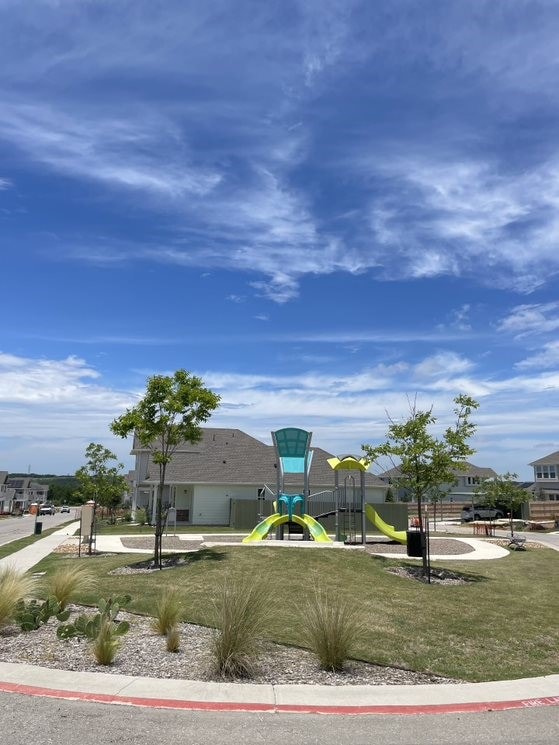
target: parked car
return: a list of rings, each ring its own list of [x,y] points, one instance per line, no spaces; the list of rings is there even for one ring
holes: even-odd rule
[[[60,511],[62,513],[70,513],[70,507],[67,505],[62,505]]]
[[[53,504],[45,503],[40,505],[39,510],[39,514],[42,515],[48,515],[46,514],[54,515],[55,513],[55,508]]]
[[[504,516],[503,512],[498,508],[484,505],[470,505],[463,508],[461,514],[461,520],[465,522],[476,520],[485,520],[502,519]]]

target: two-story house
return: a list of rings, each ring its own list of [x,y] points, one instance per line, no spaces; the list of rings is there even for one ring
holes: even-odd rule
[[[531,488],[537,500],[552,501],[559,501],[559,450],[529,464],[534,470],[534,482]]]
[[[480,467],[467,462],[464,470],[455,470],[456,479],[453,483],[441,485],[440,490],[446,501],[458,503],[471,503],[475,496],[476,491],[484,480],[496,477],[496,473],[492,468],[484,467]],[[393,491],[395,498],[399,501],[408,501],[406,491],[402,488],[398,488],[398,479],[401,475],[401,471],[397,466],[380,474],[380,478],[387,483],[393,486]]]
[[[8,471],[0,471],[0,515],[11,514],[14,508],[15,489],[8,485]]]
[[[16,510],[24,512],[28,510],[30,505],[35,502],[40,503],[47,501],[49,488],[48,485],[40,484],[34,481],[32,476],[13,476],[7,478],[6,485],[14,490],[14,501],[12,511]]]

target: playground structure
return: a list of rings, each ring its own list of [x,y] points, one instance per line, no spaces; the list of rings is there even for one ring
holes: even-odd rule
[[[252,543],[264,540],[272,530],[276,530],[276,539],[283,540],[285,527],[298,526],[303,529],[303,539],[324,543],[333,542],[318,520],[335,514],[335,540],[341,542],[366,544],[366,524],[367,518],[383,533],[393,540],[406,544],[406,531],[399,531],[384,521],[373,507],[365,502],[365,474],[369,465],[366,460],[349,456],[329,458],[328,462],[335,474],[334,500],[335,510],[312,517],[307,511],[310,497],[309,476],[313,453],[310,447],[312,433],[297,428],[287,428],[271,433],[277,459],[277,484],[274,502],[274,512],[260,521],[248,536],[243,539],[243,543]],[[300,474],[303,478],[303,492],[292,494],[285,492],[285,478],[286,474]],[[340,484],[340,476],[343,472],[344,478]],[[355,477],[355,471],[358,475],[358,483]]]
[[[276,529],[276,538],[283,540],[285,524],[296,524],[303,528],[304,537],[311,536],[317,542],[330,543],[331,540],[320,523],[305,512],[309,493],[309,474],[313,452],[309,449],[312,433],[294,428],[287,428],[271,433],[277,458],[277,493],[274,502],[275,512],[260,522],[242,542],[249,543],[264,539],[272,529]],[[285,492],[285,474],[301,474],[303,478],[303,493],[289,494]]]

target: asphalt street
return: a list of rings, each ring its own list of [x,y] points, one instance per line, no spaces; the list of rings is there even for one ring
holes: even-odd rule
[[[343,716],[272,714],[220,713],[151,709],[35,698],[13,694],[0,694],[0,719],[2,730],[2,741],[10,745],[76,745],[99,745],[146,745],[154,743],[195,743],[199,745],[257,745],[262,742],[271,745],[368,745],[525,745],[555,745],[559,740],[559,718],[555,707],[454,715],[397,716],[385,715]]]
[[[35,515],[26,514],[20,517],[9,517],[0,519],[0,546],[4,545],[20,538],[26,537],[34,534],[35,526]],[[38,519],[42,524],[43,530],[56,527],[75,519],[76,512],[76,508],[71,508],[70,514],[66,513],[62,514],[58,512],[54,515],[41,515]]]

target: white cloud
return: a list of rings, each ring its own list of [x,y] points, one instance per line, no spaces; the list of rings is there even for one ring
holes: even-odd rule
[[[382,177],[390,188],[372,201],[370,222],[378,249],[376,259],[384,263],[386,276],[408,277],[469,276],[484,284],[513,288],[523,292],[530,291],[543,284],[559,271],[559,233],[556,212],[559,205],[559,161],[553,160],[523,172],[513,173],[495,163],[464,159],[458,154],[433,153],[409,156],[393,153],[382,158],[361,158],[354,166],[374,177]]]
[[[359,454],[362,442],[379,442],[385,437],[389,416],[394,420],[409,415],[409,400],[417,397],[418,408],[433,408],[441,429],[452,422],[452,398],[462,391],[480,397],[481,407],[474,417],[479,424],[475,443],[487,457],[473,459],[499,471],[512,470],[522,472],[526,463],[543,454],[537,451],[539,443],[553,440],[556,432],[556,411],[559,404],[559,372],[487,380],[465,359],[441,352],[413,365],[404,359],[390,365],[377,365],[346,375],[308,373],[304,375],[246,375],[205,371],[198,372],[209,387],[220,393],[223,403],[208,425],[237,427],[269,442],[269,431],[284,426],[299,426],[313,431],[315,444],[335,453],[352,452]],[[118,391],[103,381],[100,372],[80,358],[71,357],[61,360],[33,359],[5,353],[0,355],[0,414],[3,424],[2,467],[14,471],[26,468],[31,458],[35,469],[45,472],[72,472],[81,464],[86,445],[92,441],[102,442],[127,463],[129,445],[111,437],[108,427],[112,420],[135,402],[144,388],[144,373],[139,388],[128,392]],[[511,449],[516,460],[501,447],[503,438],[523,445]],[[447,375],[441,374],[446,359]]]
[[[442,352],[426,358],[422,362],[415,366],[414,372],[417,377],[421,379],[426,379],[443,375],[457,375],[470,371],[474,368],[474,364],[460,355],[453,352]]]
[[[0,111],[0,135],[23,150],[30,159],[40,161],[55,169],[83,179],[93,179],[115,187],[138,190],[176,199],[188,194],[203,196],[216,187],[222,177],[209,169],[193,166],[184,150],[184,145],[175,127],[163,117],[144,110],[138,110],[135,116],[118,117],[114,115],[102,117],[94,110],[83,106],[78,117],[68,114],[64,110],[37,104],[11,104],[5,101]]]
[[[516,335],[519,339],[528,335],[543,334],[556,331],[559,327],[559,302],[552,302],[541,304],[526,304],[517,306],[513,308],[509,315],[501,320],[498,324],[498,330]]]
[[[519,369],[526,369],[537,368],[541,369],[552,368],[559,368],[559,341],[553,341],[545,344],[536,352],[530,356],[516,363],[515,367]]]

